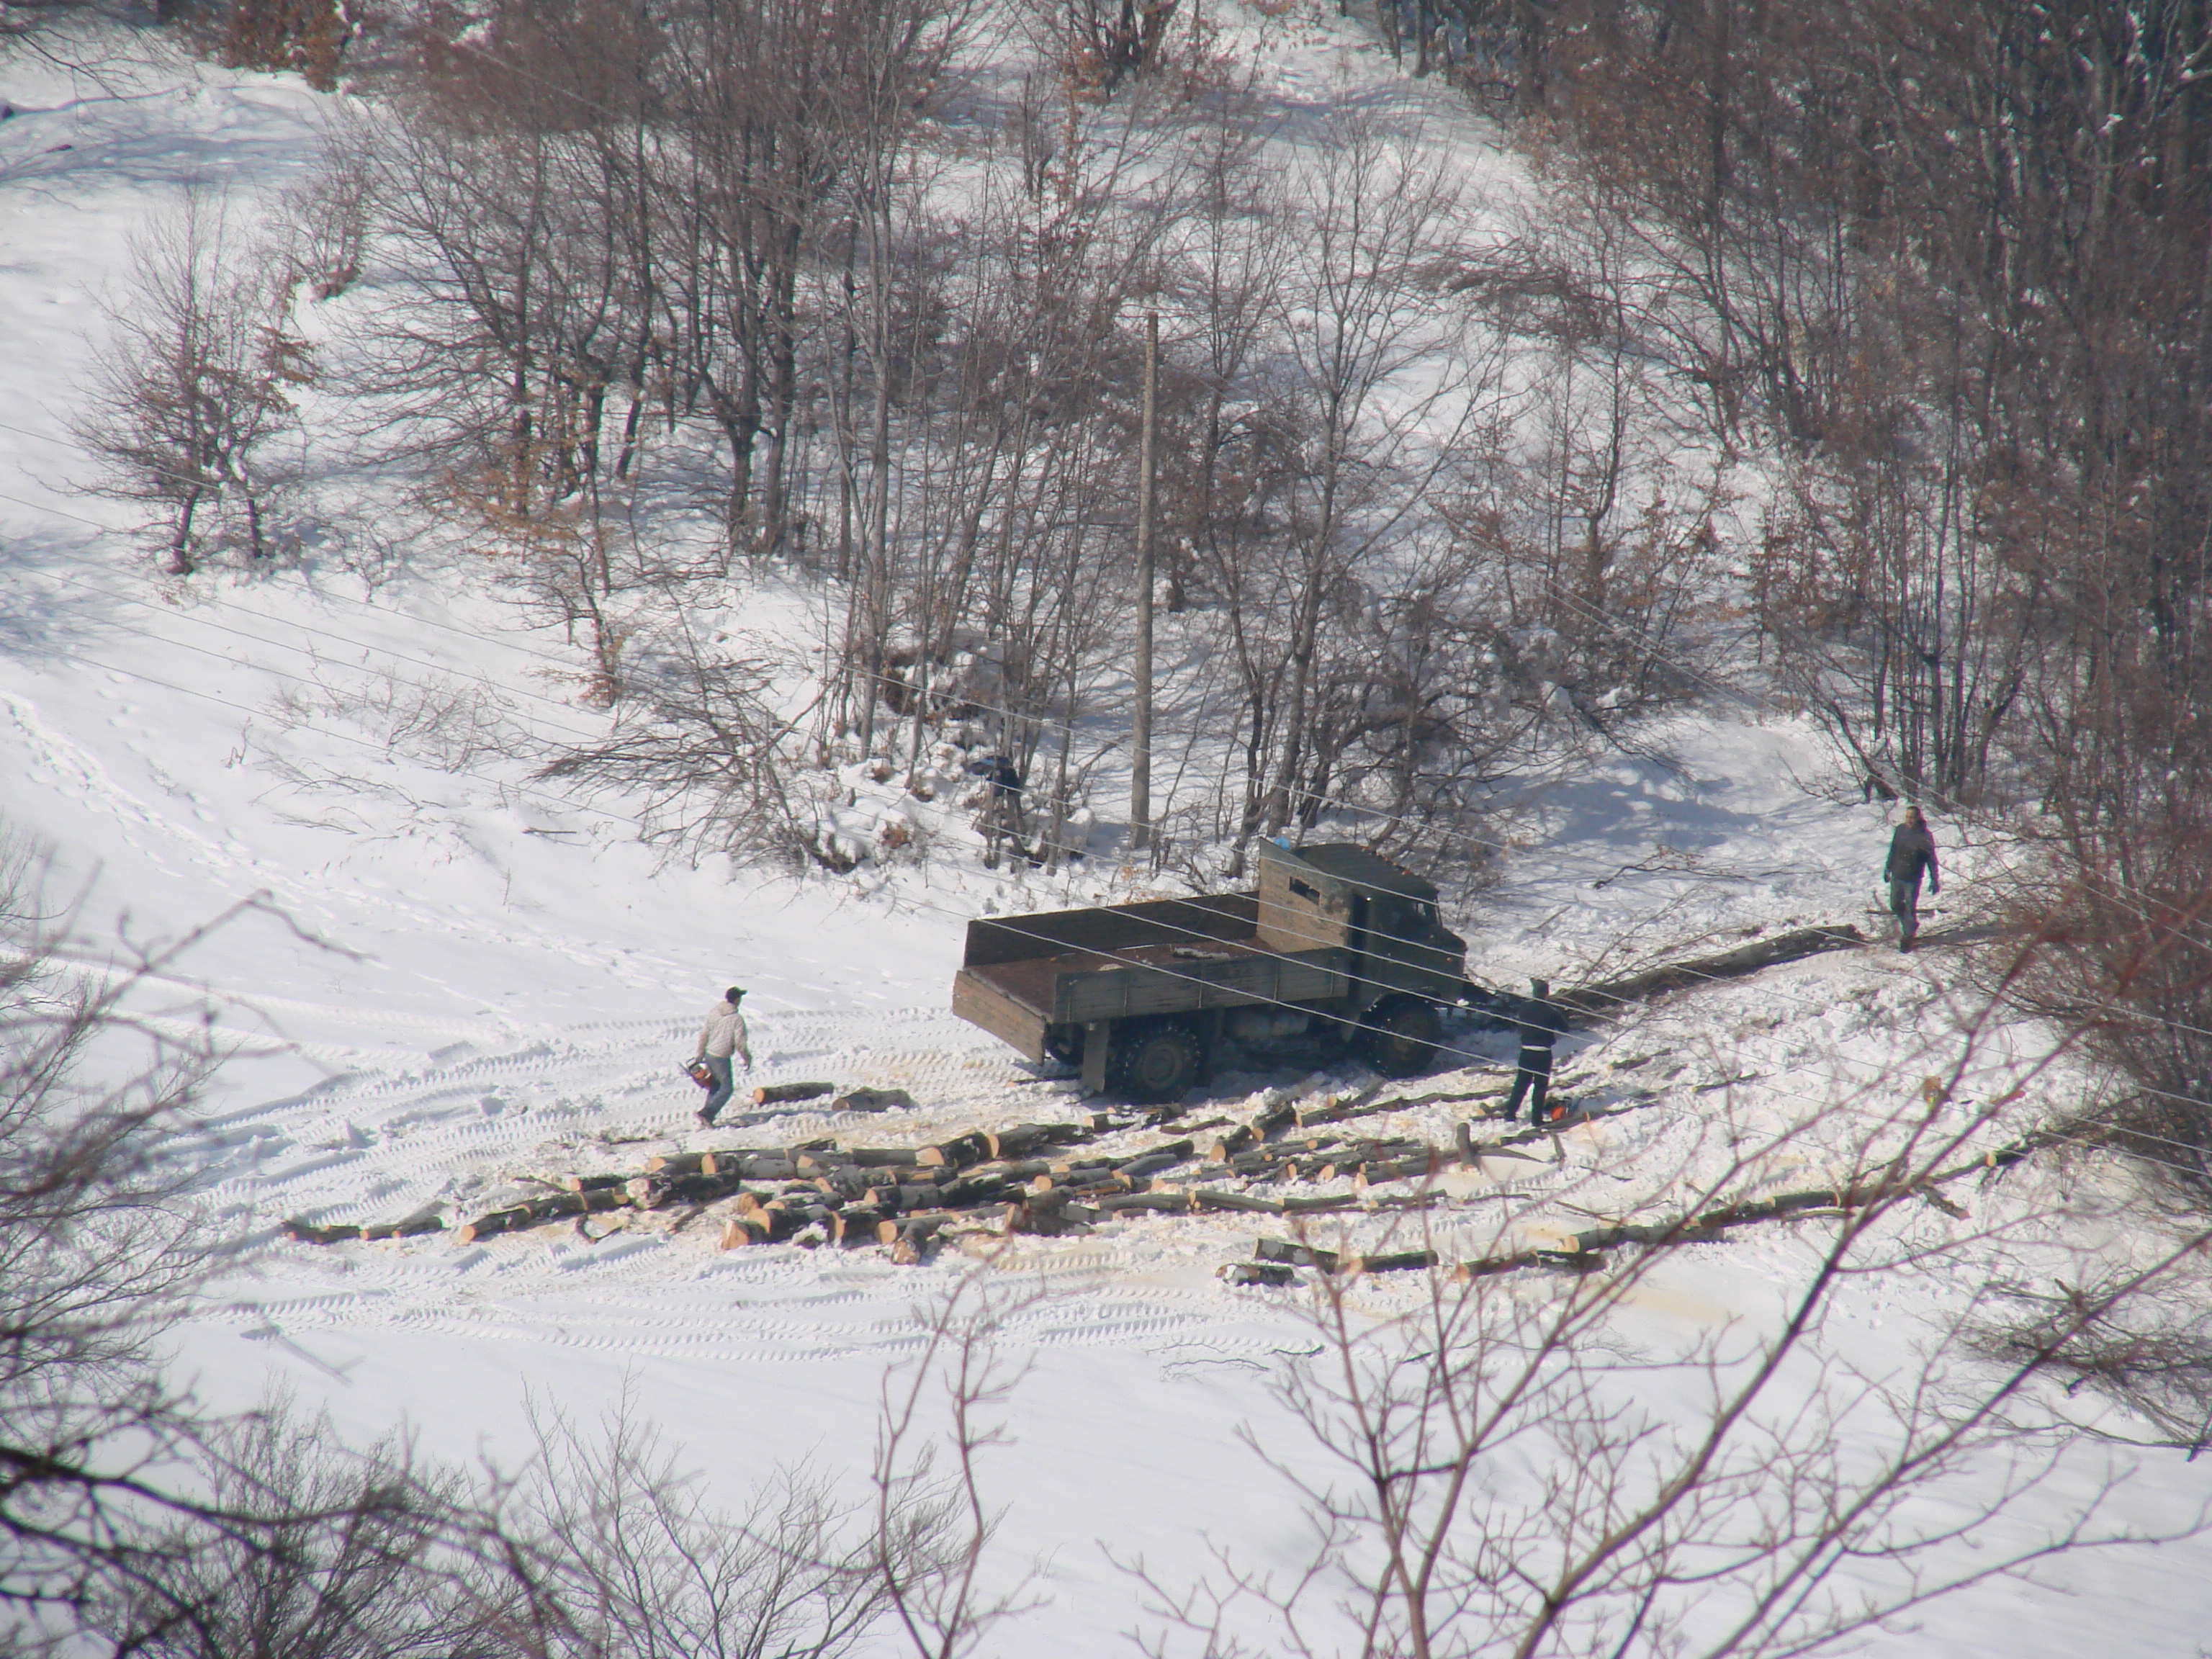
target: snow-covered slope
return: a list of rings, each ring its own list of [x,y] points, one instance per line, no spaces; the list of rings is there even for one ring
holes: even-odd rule
[[[322,1249],[277,1239],[279,1219],[388,1220],[435,1205],[459,1219],[531,1177],[638,1167],[650,1152],[842,1133],[914,1145],[963,1127],[1082,1113],[1072,1085],[1040,1080],[943,1009],[965,918],[982,908],[1047,908],[1071,891],[953,866],[903,870],[872,889],[661,863],[605,805],[573,800],[495,754],[446,769],[387,749],[372,720],[301,711],[325,691],[362,700],[389,677],[483,688],[548,729],[595,720],[548,691],[546,642],[517,635],[499,602],[404,573],[374,591],[331,570],[163,582],[116,531],[116,510],[69,490],[86,468],[64,427],[129,232],[179,184],[216,177],[265,201],[312,154],[320,100],[285,78],[216,72],[111,40],[95,76],[13,59],[0,137],[0,767],[9,823],[52,843],[86,894],[85,934],[167,941],[221,916],[141,1013],[191,1022],[209,1005],[234,1049],[204,1133],[210,1195],[268,1244],[179,1339],[179,1364],[225,1404],[288,1384],[364,1441],[406,1417],[435,1452],[523,1457],[527,1397],[587,1419],[629,1393],[728,1497],[799,1457],[841,1474],[866,1465],[884,1371],[916,1348],[915,1309],[974,1265],[958,1251],[906,1268],[872,1251],[718,1250],[715,1229],[542,1230],[463,1246],[440,1237]],[[1297,1561],[1307,1524],[1237,1437],[1248,1429],[1293,1466],[1321,1468],[1270,1389],[1287,1357],[1312,1349],[1291,1292],[1230,1291],[1213,1269],[1249,1254],[1251,1226],[1218,1216],[1122,1218],[1086,1238],[1025,1243],[998,1272],[1039,1286],[1004,1339],[1030,1362],[992,1474],[1008,1512],[1001,1577],[1038,1562],[1042,1601],[993,1651],[1121,1652],[1134,1594],[1108,1554],[1192,1565],[1209,1543],[1275,1566]],[[1571,1232],[1597,1217],[1668,1212],[1751,1137],[1776,1142],[1770,1185],[1814,1186],[1929,1076],[1958,1076],[1958,1109],[2029,1086],[1989,1140],[2039,1121],[2078,1079],[2042,1071],[2039,1033],[1980,1028],[1960,972],[1973,918],[1947,915],[1925,954],[1839,953],[1638,1013],[1569,1045],[1562,1086],[1588,1102],[1637,1108],[1559,1136],[1556,1158],[1451,1176],[1432,1236],[1449,1255]],[[1498,881],[1455,919],[1488,980],[1600,978],[1697,940],[1718,949],[1756,928],[1875,921],[1866,911],[1886,830],[1802,721],[1732,702],[1647,733],[1648,756],[1596,750],[1525,804]],[[2212,1545],[2057,1560],[2045,1590],[1986,1583],[1874,1642],[1885,1654],[2169,1655],[2206,1650]],[[759,1081],[810,1077],[907,1088],[916,1111],[864,1122],[799,1114],[749,1135],[696,1130],[694,1091],[677,1073],[707,1000],[732,980],[749,988]],[[1680,1252],[1647,1285],[1623,1334],[1661,1349],[1767,1316],[1811,1248],[1788,1230]],[[1796,1386],[1814,1391],[1826,1366],[1887,1375],[1954,1317],[1972,1286],[1909,1273],[1850,1285]],[[1276,39],[1278,94],[1308,100],[1403,88],[1355,32],[1318,16]],[[1973,1227],[2025,1226],[2064,1197],[2077,1213],[2118,1191],[2117,1171],[2028,1167],[1972,1198]],[[2153,1452],[2110,1502],[2120,1525],[2172,1528],[2212,1491],[2212,1464]],[[2065,1521],[2116,1454],[2085,1439],[2004,1523],[2014,1545]],[[1497,1036],[1458,1032],[1437,1093],[1495,1084],[1508,1057]],[[1224,1106],[1269,1086],[1316,1097],[1352,1083],[1340,1073],[1232,1079]],[[1454,1108],[1437,1103],[1377,1119],[1379,1127],[1448,1143]],[[1954,852],[1950,892],[1969,896],[1995,846]],[[1376,1279],[1355,1294],[1377,1315],[1407,1305],[1410,1284]],[[1340,1223],[1363,1245],[1392,1232],[1384,1216]]]

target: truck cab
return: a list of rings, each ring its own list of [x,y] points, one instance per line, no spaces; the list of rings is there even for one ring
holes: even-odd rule
[[[1333,948],[1347,952],[1350,1012],[1354,1018],[1393,994],[1410,994],[1445,1005],[1461,1000],[1464,987],[1466,941],[1440,925],[1434,884],[1358,845],[1334,842],[1297,849],[1274,842],[1260,847],[1258,938],[1285,951]]]

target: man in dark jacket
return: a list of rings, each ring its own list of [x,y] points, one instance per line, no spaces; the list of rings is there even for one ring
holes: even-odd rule
[[[1510,1121],[1516,1114],[1524,1095],[1530,1097],[1530,1122],[1539,1126],[1546,1121],[1546,1103],[1557,1041],[1566,1027],[1565,1012],[1549,999],[1548,981],[1532,978],[1530,997],[1520,1000],[1510,1015],[1521,1036],[1517,1066],[1511,1092],[1501,1115]]]
[[[1024,780],[1010,757],[1000,753],[969,762],[968,773],[988,779],[991,793],[979,823],[986,842],[985,867],[997,868],[1001,842],[1010,840],[1018,852],[1025,835],[1022,804]]]
[[[1936,844],[1919,807],[1909,805],[1893,837],[1883,872],[1889,887],[1890,909],[1899,921],[1900,952],[1911,951],[1917,929],[1917,900],[1923,874],[1931,896],[1941,892]]]

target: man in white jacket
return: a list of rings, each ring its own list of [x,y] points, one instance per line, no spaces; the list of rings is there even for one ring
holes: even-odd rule
[[[742,1058],[749,1072],[751,1065],[747,1029],[738,1006],[744,994],[741,988],[731,987],[708,1012],[695,1058],[705,1060],[715,1080],[698,1117],[702,1125],[712,1127],[720,1109],[731,1098],[734,1087],[732,1055]]]

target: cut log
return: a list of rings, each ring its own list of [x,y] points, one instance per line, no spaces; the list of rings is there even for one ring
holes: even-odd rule
[[[726,1249],[787,1240],[812,1222],[812,1212],[771,1201],[730,1218],[726,1225],[720,1248]]]
[[[939,1212],[884,1219],[878,1223],[877,1236],[878,1243],[894,1247],[904,1240],[918,1249],[927,1243],[952,1217]]]
[[[1393,1160],[1363,1163],[1355,1176],[1355,1188],[1364,1191],[1368,1186],[1407,1179],[1425,1179],[1434,1176],[1443,1167],[1445,1160],[1440,1152],[1431,1151]]]
[[[670,1200],[692,1204],[710,1204],[738,1191],[743,1178],[736,1174],[702,1175],[680,1176],[666,1184],[666,1197]]]
[[[1864,945],[1865,938],[1855,926],[1829,926],[1795,930],[1710,957],[1670,964],[1623,978],[1559,992],[1553,1000],[1571,1012],[1601,1016],[1631,1002],[1748,975],[1771,966],[1817,954]]]
[[[466,1224],[457,1231],[459,1243],[465,1243],[506,1232],[529,1224],[526,1209],[518,1208],[489,1212]]]
[[[896,1109],[912,1109],[916,1104],[914,1097],[904,1089],[857,1089],[837,1097],[830,1103],[831,1111],[865,1113],[878,1113]]]
[[[1438,1265],[1439,1258],[1436,1251],[1415,1250],[1374,1255],[1352,1255],[1342,1259],[1341,1270],[1349,1275],[1431,1268]]]
[[[1280,1201],[1282,1212],[1287,1215],[1346,1211],[1361,1207],[1364,1200],[1353,1194],[1321,1194],[1310,1196],[1285,1198]]]
[[[439,1216],[414,1216],[398,1222],[365,1224],[360,1230],[360,1237],[366,1241],[373,1241],[410,1237],[443,1231],[445,1223]],[[620,1194],[611,1194],[616,1204],[620,1202]],[[597,1207],[613,1207],[612,1203]]]
[[[759,1217],[734,1216],[726,1221],[719,1248],[727,1250],[769,1242],[768,1224]]]
[[[1084,1125],[1064,1123],[1044,1124],[1029,1123],[1018,1125],[1002,1130],[984,1132],[993,1158],[1009,1159],[1023,1158],[1043,1147],[1064,1144],[1085,1138],[1091,1132]]]
[[[1055,1184],[1076,1184],[1101,1178],[1112,1172],[1113,1164],[1094,1156],[1079,1160],[1073,1159],[1056,1162],[1050,1166],[1050,1174]]]
[[[862,1196],[862,1200],[888,1212],[938,1209],[944,1206],[944,1189],[934,1182],[895,1183],[884,1182],[872,1186]]]
[[[1263,1237],[1255,1240],[1255,1255],[1260,1261],[1276,1262],[1295,1267],[1314,1267],[1333,1274],[1337,1271],[1339,1258],[1335,1253],[1305,1245],[1291,1240]]]
[[[1224,1163],[1257,1143],[1259,1137],[1252,1127],[1246,1125],[1238,1127],[1211,1143],[1206,1153],[1209,1162]]]
[[[702,1172],[708,1175],[732,1175],[743,1179],[759,1182],[795,1179],[800,1173],[796,1158],[788,1156],[738,1152],[708,1154],[702,1165]]]
[[[284,1231],[295,1241],[325,1245],[359,1239],[363,1231],[359,1225],[343,1224],[322,1226],[295,1218],[287,1220],[282,1224]]]
[[[1172,1168],[1188,1160],[1192,1152],[1191,1142],[1183,1141],[1143,1153],[1114,1166],[1118,1173],[1132,1180],[1143,1179]]]
[[[1300,1127],[1338,1121],[1361,1115],[1387,1085],[1378,1082],[1348,1097],[1331,1097],[1319,1107],[1295,1112],[1295,1120]]]
[[[769,1223],[770,1241],[777,1243],[787,1240],[815,1223],[817,1215],[826,1217],[832,1212],[815,1206],[772,1200],[761,1210],[760,1216]]]
[[[1052,1165],[1042,1159],[1027,1159],[1017,1161],[994,1161],[975,1166],[964,1173],[969,1179],[989,1176],[1006,1181],[1026,1182],[1039,1175],[1050,1174]]]
[[[1103,1195],[1091,1201],[1098,1212],[1109,1213],[1127,1212],[1188,1212],[1190,1205],[1185,1194],[1146,1192]]]
[[[1193,1208],[1207,1211],[1232,1211],[1275,1214],[1283,1213],[1283,1206],[1278,1201],[1218,1188],[1199,1188],[1188,1194]]]
[[[1224,1263],[1216,1273],[1231,1286],[1260,1286],[1279,1287],[1296,1283],[1295,1270],[1289,1265],[1274,1262]]]
[[[1001,1199],[1011,1184],[1005,1177],[994,1175],[976,1175],[972,1173],[943,1187],[944,1202],[947,1207],[958,1208],[986,1204]]]
[[[509,1218],[505,1231],[520,1231],[550,1221],[584,1213],[587,1208],[585,1195],[562,1194],[544,1200],[532,1201],[505,1212]]]
[[[647,1173],[668,1175],[695,1174],[702,1171],[706,1159],[717,1155],[705,1152],[687,1152],[676,1154],[657,1155],[647,1159]]]
[[[917,1149],[916,1160],[920,1166],[963,1169],[981,1163],[992,1155],[989,1140],[981,1132],[969,1132],[943,1143]]]
[[[621,1188],[633,1177],[620,1174],[605,1174],[592,1176],[579,1176],[571,1174],[562,1177],[556,1183],[562,1190],[580,1193]]]
[[[912,1148],[846,1148],[837,1155],[840,1163],[854,1167],[865,1169],[911,1167],[919,1164],[918,1152]]]
[[[838,1215],[838,1243],[849,1247],[877,1243],[877,1230],[879,1223],[885,1218],[879,1210],[866,1205],[848,1205]]]
[[[805,1101],[836,1094],[836,1085],[829,1082],[793,1082],[762,1085],[752,1090],[751,1099],[755,1105],[779,1104]]]

